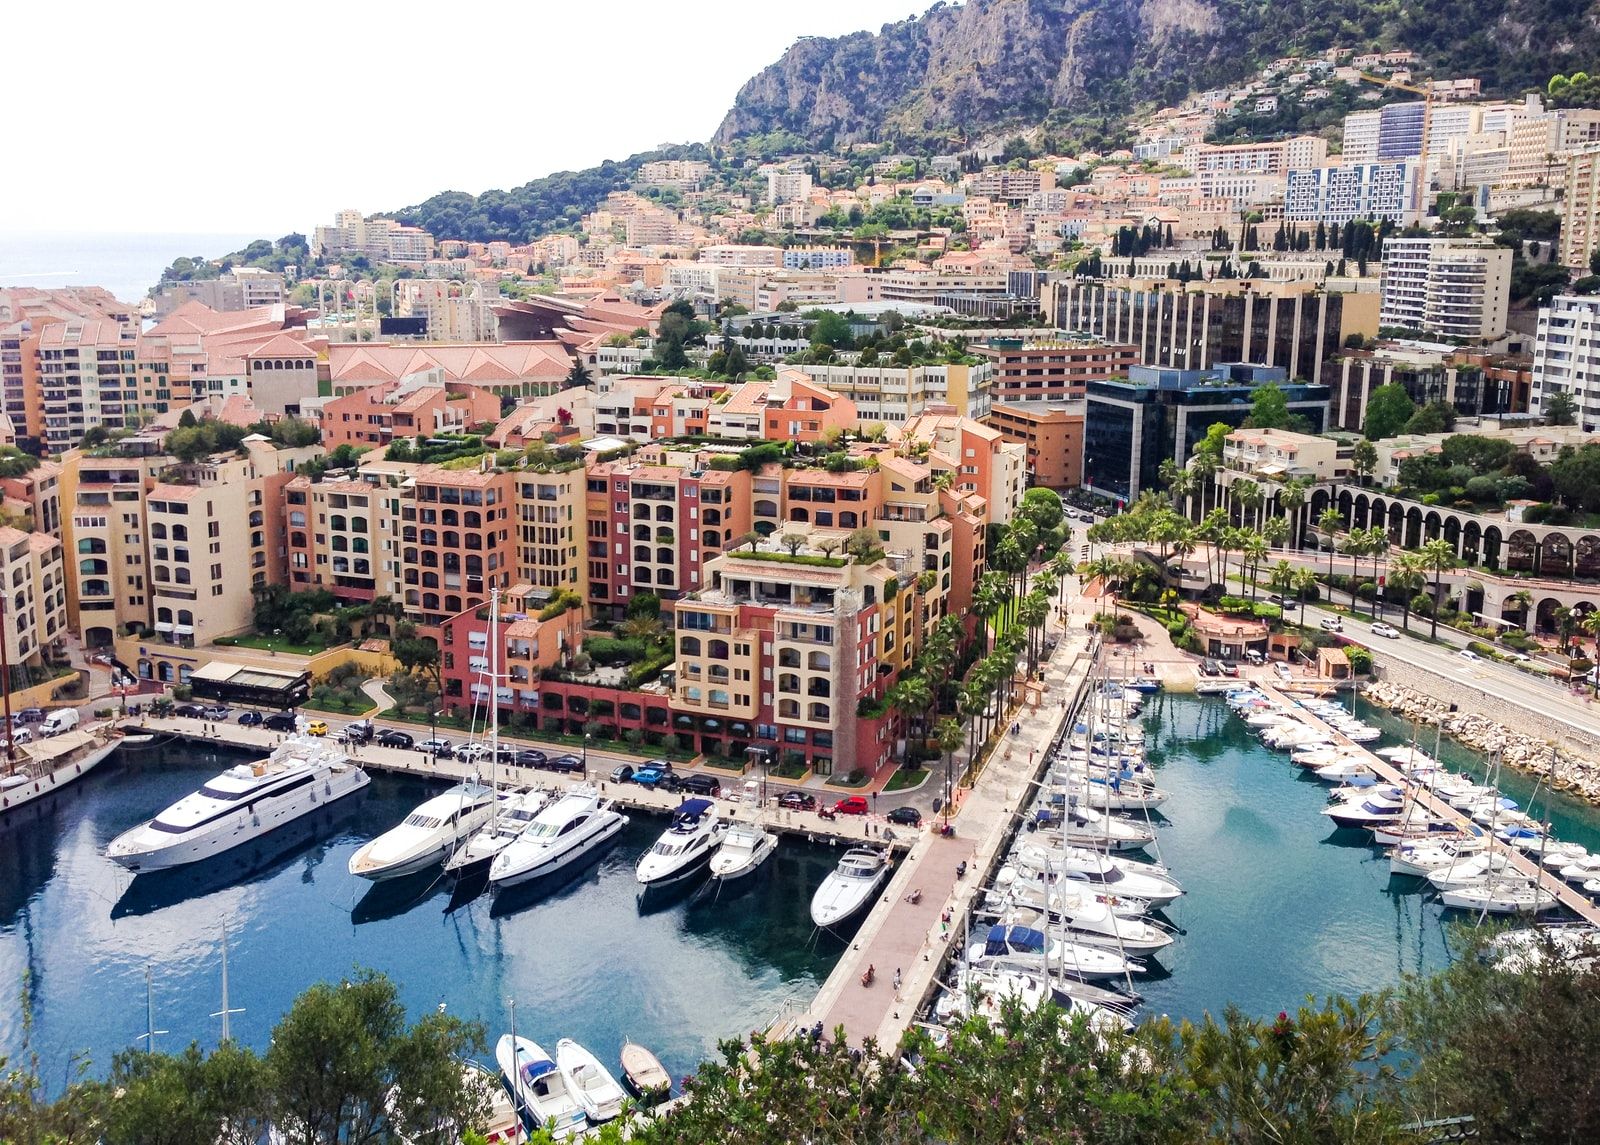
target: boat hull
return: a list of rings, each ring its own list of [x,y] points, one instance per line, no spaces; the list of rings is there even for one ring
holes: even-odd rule
[[[600,826],[569,843],[560,850],[547,851],[533,863],[512,868],[497,876],[491,867],[490,878],[491,885],[498,889],[520,886],[555,874],[568,867],[578,864],[615,838],[628,822],[627,817],[615,812],[609,812]]]
[[[90,751],[80,759],[65,764],[52,770],[46,775],[32,779],[24,784],[0,790],[0,820],[6,819],[69,785],[87,774],[107,758],[123,742],[115,740]]]

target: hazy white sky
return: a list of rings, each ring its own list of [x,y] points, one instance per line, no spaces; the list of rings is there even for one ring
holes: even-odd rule
[[[926,0],[812,0],[782,7],[755,0],[604,0],[600,3],[512,0],[345,2],[152,0],[143,4],[91,0],[63,8],[53,4],[7,4],[3,37],[23,50],[5,53],[5,84],[14,122],[9,172],[0,177],[0,229],[15,231],[305,233],[346,205],[370,212],[409,205],[439,190],[481,191],[675,142],[708,139],[742,83],[802,35],[835,35],[877,27],[926,8]]]

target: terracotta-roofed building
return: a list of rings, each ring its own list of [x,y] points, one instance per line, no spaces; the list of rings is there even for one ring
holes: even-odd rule
[[[563,344],[553,341],[533,342],[423,345],[404,343],[336,343],[329,346],[329,367],[332,390],[336,396],[383,382],[397,382],[407,376],[437,370],[447,385],[463,381],[500,396],[526,396],[553,392],[564,387],[573,359]]]
[[[321,430],[323,446],[330,450],[344,444],[365,447],[385,445],[397,438],[430,437],[441,433],[460,432],[473,426],[494,422],[499,419],[500,401],[495,394],[475,386],[459,383],[446,384],[436,370],[395,382],[380,383],[312,403],[309,408]]]
[[[65,579],[61,543],[57,538],[0,525],[0,581],[7,591],[6,623],[0,627],[0,640],[5,640],[8,659],[14,671],[27,667],[39,667],[47,657],[59,652],[67,630]],[[5,687],[13,687],[13,681],[0,681]]]

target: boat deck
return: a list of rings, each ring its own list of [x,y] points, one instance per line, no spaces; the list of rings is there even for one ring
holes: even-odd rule
[[[1554,872],[1547,871],[1517,848],[1494,841],[1490,848],[1509,854],[1517,871],[1534,879],[1539,888],[1554,893],[1562,906],[1590,924],[1600,925],[1600,908]],[[1388,783],[1404,787],[1407,781],[1403,771],[1388,760],[1349,739],[1329,726],[1308,710],[1296,709],[1296,715],[1346,750],[1360,753],[1360,758]],[[1416,801],[1432,813],[1465,829],[1471,822],[1470,817],[1427,790],[1419,788],[1415,794]],[[1269,684],[1257,682],[1256,687],[1275,701],[1285,703],[1292,699]]]

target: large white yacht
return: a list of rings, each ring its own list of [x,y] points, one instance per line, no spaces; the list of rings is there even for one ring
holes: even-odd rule
[[[543,809],[551,803],[553,796],[549,791],[537,788],[521,793],[502,792],[487,824],[472,835],[444,863],[446,873],[464,877],[476,873],[485,873],[493,859],[512,843]]]
[[[734,823],[728,831],[710,863],[710,875],[714,881],[726,883],[741,879],[754,873],[776,850],[778,843],[777,836],[755,824]]]
[[[843,922],[867,906],[888,876],[890,870],[885,854],[869,848],[859,847],[846,850],[834,871],[827,876],[814,894],[811,904],[811,917],[817,927],[830,927]]]
[[[539,812],[518,837],[503,849],[492,862],[489,874],[490,884],[497,888],[513,886],[552,874],[584,858],[614,838],[628,822],[627,817],[616,810],[610,801],[602,801],[594,785],[583,785],[570,790],[550,806]]]
[[[406,876],[428,868],[447,858],[468,838],[487,822],[494,809],[496,794],[492,787],[469,781],[458,784],[418,805],[400,824],[366,843],[351,856],[347,867],[351,874],[375,881]]]
[[[306,815],[365,788],[370,781],[366,773],[352,763],[336,743],[294,733],[266,759],[230,768],[153,818],[119,835],[108,847],[107,856],[131,871],[142,872],[171,868],[207,859],[259,838]]]
[[[636,866],[636,878],[639,883],[648,885],[666,882],[687,876],[704,865],[722,840],[724,828],[716,816],[714,803],[710,799],[692,798],[684,801],[674,812],[671,823],[649,850],[641,856]]]

